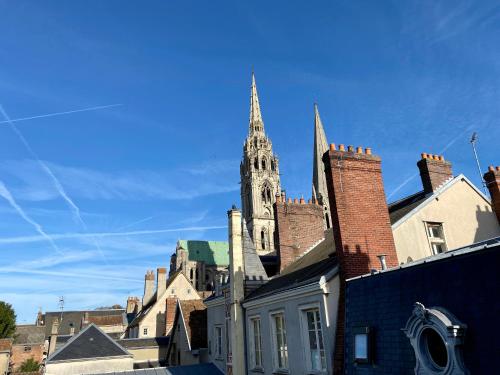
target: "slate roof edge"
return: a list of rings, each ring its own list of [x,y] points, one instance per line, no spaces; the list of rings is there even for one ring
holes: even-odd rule
[[[306,292],[310,289],[314,289],[311,287],[316,287],[321,291],[321,285],[322,277],[324,277],[327,282],[337,275],[339,270],[339,266],[337,265],[330,270],[318,276],[312,277],[311,279],[303,281],[302,283],[297,284],[292,287],[285,287],[275,290],[247,299],[242,302],[243,306],[247,305],[252,304],[260,299],[279,299],[280,295],[289,293],[294,291],[300,293],[302,290]]]
[[[447,251],[443,253],[431,256],[395,267],[373,273],[374,274],[370,273],[347,279],[347,282],[360,279],[378,275],[413,267],[450,258],[477,252],[483,250],[496,247],[499,247],[500,252],[500,236],[489,239],[475,243],[470,245]],[[493,240],[495,240],[495,242],[491,244],[487,244],[485,243]]]
[[[53,353],[47,358],[47,362],[51,361],[51,359],[61,352],[80,336],[85,332],[92,327],[94,327],[103,334],[105,338],[112,342],[112,343],[127,354],[125,356],[134,356],[130,352],[120,345],[97,326],[93,322],[75,335],[62,346]],[[104,358],[110,358],[123,357],[121,356],[116,356],[110,357]],[[51,362],[54,363],[59,360],[56,360]],[[74,361],[72,360],[65,360],[68,361]],[[63,361],[62,359],[58,361]],[[79,359],[75,359],[75,361],[77,360]]]
[[[447,181],[435,191],[427,197],[417,206],[402,217],[397,221],[391,225],[393,231],[396,229],[410,218],[447,190],[458,182],[463,181],[465,182],[477,193],[488,203],[491,204],[491,202],[464,174],[460,174],[452,178]],[[394,204],[406,198],[400,200],[392,203],[387,206]]]
[[[72,359],[60,360],[47,360],[47,364],[69,363],[72,362],[88,361],[103,360],[110,360],[120,358],[133,358],[133,354],[128,354],[130,355],[110,356],[101,357],[81,358]]]

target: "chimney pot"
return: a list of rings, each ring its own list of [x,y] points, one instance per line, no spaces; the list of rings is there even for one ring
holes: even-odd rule
[[[300,204],[304,204],[305,202],[304,198],[302,196],[300,199]]]
[[[299,203],[297,198],[294,198],[294,199],[293,203],[296,204],[298,204]]]
[[[288,203],[291,204],[292,203],[292,199],[290,196],[288,199]]]
[[[421,158],[423,159],[427,159],[428,156],[427,153],[421,153]]]
[[[497,166],[496,169],[498,171],[500,171],[500,166]]]
[[[310,199],[308,199],[308,204],[311,204],[312,202],[312,200]]]
[[[439,160],[439,156],[437,154],[435,155],[434,156],[434,160]]]
[[[371,155],[372,153],[372,149],[368,147],[368,148],[365,149],[365,152],[367,155]]]
[[[363,152],[363,151],[362,147],[359,147],[359,145],[356,149],[356,153],[358,154],[362,154]]]
[[[345,147],[344,144],[340,144],[339,147],[339,151],[345,151]]]
[[[440,161],[444,161],[444,156],[442,155],[440,155],[439,158]]]
[[[332,151],[336,150],[336,147],[334,143],[331,143],[330,146],[330,151]]]
[[[491,164],[488,168],[489,171],[494,171],[495,169],[496,168],[492,165]]]
[[[348,148],[348,152],[353,152],[354,150],[353,146],[351,145],[349,145]]]
[[[386,254],[380,254],[382,255],[377,255],[377,256],[379,259],[381,266],[381,270],[385,270],[387,269],[386,260]]]

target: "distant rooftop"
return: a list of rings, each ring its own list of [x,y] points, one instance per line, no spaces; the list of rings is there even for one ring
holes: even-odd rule
[[[222,241],[211,241],[189,240],[179,240],[177,246],[187,251],[188,253],[188,259],[191,261],[203,262],[207,265],[225,266],[229,266],[229,246],[228,242]]]

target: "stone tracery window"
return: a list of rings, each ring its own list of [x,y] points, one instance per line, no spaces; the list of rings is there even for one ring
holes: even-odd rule
[[[461,349],[463,344],[465,333],[467,327],[448,311],[441,307],[427,308],[422,304],[417,302],[411,316],[407,322],[403,331],[409,339],[415,353],[416,362],[415,371],[415,375],[426,374],[469,374],[465,367]]]
[[[256,170],[259,169],[258,159],[259,158],[255,157],[254,162],[254,167]]]
[[[262,160],[262,169],[265,170],[266,168],[266,160],[264,157]]]

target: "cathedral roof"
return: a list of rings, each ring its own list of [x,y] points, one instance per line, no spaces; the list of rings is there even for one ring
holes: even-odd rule
[[[188,252],[188,260],[192,261],[203,262],[207,265],[224,266],[229,266],[229,246],[228,242],[222,241],[211,241],[189,240],[178,240],[178,248],[182,248]]]

